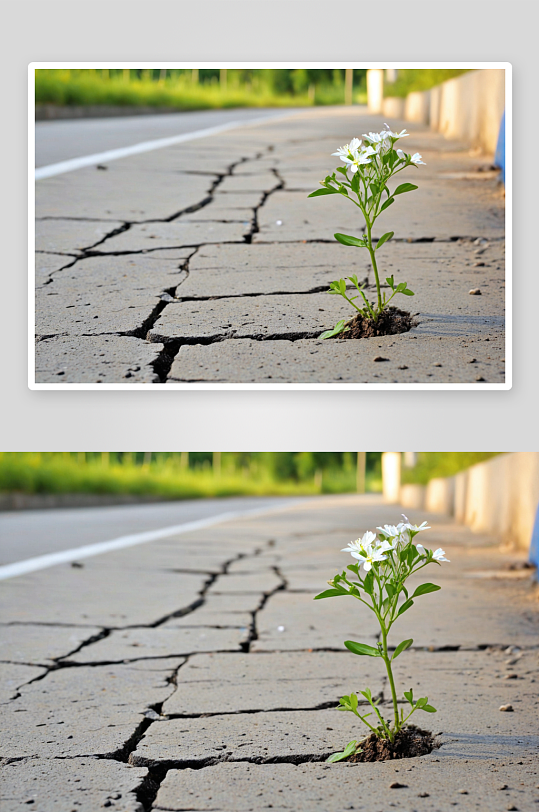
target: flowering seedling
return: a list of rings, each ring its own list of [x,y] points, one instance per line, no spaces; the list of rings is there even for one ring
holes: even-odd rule
[[[311,193],[309,197],[339,194],[361,209],[365,222],[365,231],[361,238],[335,232],[335,239],[344,245],[367,249],[370,255],[377,291],[377,301],[371,304],[364,292],[364,285],[360,285],[356,276],[347,277],[357,290],[357,295],[348,296],[346,278],[331,282],[329,293],[342,296],[360,314],[376,323],[396,294],[414,295],[405,282],[396,283],[392,275],[385,280],[392,294],[382,291],[376,259],[376,251],[395,235],[393,231],[386,232],[373,246],[372,228],[379,215],[393,204],[397,196],[419,188],[411,183],[400,184],[391,192],[387,184],[389,180],[404,169],[424,163],[419,153],[410,155],[395,147],[396,141],[409,135],[405,130],[394,134],[386,123],[386,129],[378,133],[363,134],[366,144],[356,138],[333,154],[341,159],[345,165],[339,167],[321,182],[322,188]],[[344,320],[337,323],[336,327],[323,333],[320,338],[328,338],[348,330],[348,325]],[[359,307],[356,301],[360,296],[362,301]]]
[[[441,589],[433,583],[423,583],[410,595],[405,585],[408,578],[430,564],[448,561],[443,549],[429,550],[413,540],[422,531],[430,529],[425,522],[418,526],[411,524],[404,515],[405,521],[395,526],[387,525],[377,528],[379,535],[368,530],[361,538],[351,542],[341,551],[348,552],[357,560],[328,582],[331,588],[317,595],[315,599],[350,596],[364,604],[375,614],[380,626],[380,640],[376,646],[345,640],[346,649],[357,655],[381,658],[385,665],[391,690],[394,720],[385,718],[379,707],[379,700],[375,699],[368,688],[360,692],[372,710],[366,713],[360,713],[357,693],[341,697],[338,710],[353,712],[378,738],[393,741],[417,709],[431,714],[437,711],[428,701],[428,697],[414,698],[412,690],[405,691],[406,710],[399,707],[391,663],[414,643],[410,638],[400,642],[390,654],[388,647],[388,635],[393,623],[411,608],[416,598]],[[330,757],[329,761],[339,761],[361,751],[358,741],[349,743],[345,750]]]

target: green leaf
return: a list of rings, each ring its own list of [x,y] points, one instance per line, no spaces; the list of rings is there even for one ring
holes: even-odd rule
[[[314,600],[322,599],[350,594],[346,590],[342,589],[329,589],[322,592],[315,596]]]
[[[418,596],[426,594],[437,591],[441,589],[441,587],[432,583],[424,583],[416,588],[411,598],[419,597]]]
[[[421,697],[416,701],[415,705],[417,709],[422,709],[428,702],[428,697]]]
[[[345,326],[345,320],[340,320],[335,326],[332,330],[328,330],[322,333],[319,338],[324,339],[330,338],[343,332],[349,331],[349,327]]]
[[[381,205],[380,212],[381,212],[388,208],[394,201],[394,197],[391,197],[387,199],[382,206]]]
[[[406,691],[404,692],[404,696],[407,700],[412,706],[414,705],[413,694],[413,689],[409,690],[411,691]]]
[[[416,295],[409,289],[407,288],[401,291],[404,295],[411,296]]]
[[[379,247],[389,240],[394,236],[394,232],[392,231],[384,234],[377,242],[375,250],[378,250]]]
[[[403,603],[398,612],[397,617],[398,617],[408,610],[413,604],[413,599],[409,599]]]
[[[349,757],[351,755],[356,751],[357,741],[351,741],[347,746],[342,752],[335,753],[327,759],[327,763],[334,763],[342,760]]]
[[[413,639],[408,639],[401,642],[396,648],[393,654],[392,659],[393,660],[401,654],[404,651],[408,649],[413,643]]]
[[[351,183],[351,188],[354,193],[358,194],[359,190],[359,184],[360,180],[359,173],[355,173],[352,178]]]
[[[356,710],[358,706],[358,698],[356,694],[352,693],[349,698],[350,704],[353,710]]]
[[[394,279],[394,277],[392,273],[391,277],[386,278],[387,285],[388,284],[391,288],[393,290],[395,290]]]
[[[313,197],[339,193],[338,192],[338,190],[334,188],[322,188],[317,190],[316,190],[308,195],[308,197]]]
[[[399,185],[395,191],[393,192],[393,196],[411,191],[412,191],[418,188],[419,187],[415,185],[410,183],[405,183],[400,185]]]
[[[374,579],[374,574],[371,569],[367,574],[364,579],[364,589],[368,594],[372,596]]]
[[[359,238],[339,233],[335,233],[334,236],[337,241],[344,245],[350,246],[365,247],[363,238]]]
[[[433,706],[429,704],[426,704],[421,707],[421,710],[431,713],[437,712],[437,711]]]
[[[395,595],[396,591],[396,587],[388,582],[388,583],[385,584],[386,593],[390,599]]]
[[[378,649],[371,646],[359,643],[352,641],[345,641],[344,644],[348,650],[357,655],[365,656],[380,657],[380,653]]]

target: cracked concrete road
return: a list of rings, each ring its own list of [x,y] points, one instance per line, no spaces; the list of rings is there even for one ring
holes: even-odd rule
[[[539,802],[537,756],[538,602],[527,570],[515,568],[524,555],[500,551],[496,539],[476,534],[442,516],[411,515],[412,522],[429,518],[428,547],[442,546],[451,562],[428,575],[443,588],[407,613],[405,626],[393,633],[393,645],[405,634],[415,642],[394,664],[399,693],[411,686],[429,695],[439,712],[422,723],[438,735],[442,746],[424,757],[374,764],[325,764],[328,755],[362,733],[354,716],[335,711],[340,695],[368,687],[389,707],[387,678],[375,660],[355,657],[343,648],[344,638],[374,643],[377,631],[366,609],[340,600],[313,602],[313,597],[348,560],[340,549],[364,530],[399,519],[399,505],[384,505],[379,496],[316,497],[264,516],[241,518],[208,528],[85,559],[76,566],[60,565],[1,582],[0,670],[2,674],[0,754],[3,811],[16,812],[33,807],[41,812],[91,812],[103,806],[122,812],[178,811],[215,812],[256,812],[265,808],[311,812],[339,812],[350,809],[386,812],[390,805],[405,810],[530,810]],[[513,713],[498,710],[510,703]]]
[[[414,123],[390,122],[410,129],[409,148],[422,153],[427,165],[406,175],[419,184],[419,190],[384,213],[375,226],[375,238],[390,228],[396,236],[382,251],[383,271],[407,282],[417,295],[406,303],[417,315],[418,324],[405,334],[354,341],[319,341],[319,334],[350,314],[344,301],[326,293],[330,281],[355,273],[373,292],[375,279],[365,254],[334,242],[333,232],[358,233],[363,224],[341,198],[306,199],[336,162],[331,153],[354,135],[383,127],[382,118],[368,115],[365,108],[321,108],[300,112],[285,120],[275,120],[111,162],[105,167],[88,167],[36,182],[36,383],[192,383],[436,383],[505,383],[505,336],[504,194],[486,160],[471,156],[465,144],[447,140]]]

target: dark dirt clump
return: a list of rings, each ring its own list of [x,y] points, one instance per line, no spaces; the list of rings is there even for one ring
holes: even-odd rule
[[[351,762],[366,762],[383,761],[395,759],[416,757],[430,753],[438,745],[434,736],[430,731],[426,731],[414,726],[410,726],[403,729],[397,734],[393,743],[388,740],[382,740],[373,733],[359,745],[363,752],[357,752],[345,760]]]
[[[417,323],[411,314],[394,307],[390,307],[381,313],[377,321],[366,317],[359,313],[348,323],[350,330],[340,333],[338,338],[343,339],[356,339],[368,337],[373,337],[396,334],[409,331]]]

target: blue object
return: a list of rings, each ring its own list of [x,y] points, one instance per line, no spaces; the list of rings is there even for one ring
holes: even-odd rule
[[[536,514],[530,547],[529,554],[529,561],[537,567],[539,568],[539,506],[538,506]]]
[[[494,161],[495,165],[501,169],[502,180],[505,186],[505,110],[501,120]]]

